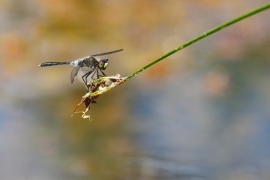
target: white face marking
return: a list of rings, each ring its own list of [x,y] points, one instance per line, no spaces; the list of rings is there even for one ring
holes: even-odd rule
[[[105,61],[100,61],[99,63],[99,67],[101,70],[105,70],[107,67],[109,63],[107,62],[109,61],[105,62],[107,61],[103,62]]]
[[[107,61],[104,65],[103,69],[106,69],[108,67],[109,63]]]

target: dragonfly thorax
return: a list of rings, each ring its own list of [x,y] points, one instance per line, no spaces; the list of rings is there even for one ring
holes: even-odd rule
[[[78,62],[78,66],[81,67],[86,67],[91,68],[93,69],[97,67],[99,63],[99,60],[97,58],[93,57],[89,56],[91,57],[88,57],[84,58]]]

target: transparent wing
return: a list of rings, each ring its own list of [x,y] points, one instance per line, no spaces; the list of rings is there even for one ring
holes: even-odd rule
[[[77,75],[80,69],[80,67],[75,67],[72,71],[70,76],[71,84],[74,82],[74,79]]]
[[[100,56],[114,53],[122,51],[124,49],[120,49],[118,50],[112,51],[98,54],[92,55],[90,56]]]

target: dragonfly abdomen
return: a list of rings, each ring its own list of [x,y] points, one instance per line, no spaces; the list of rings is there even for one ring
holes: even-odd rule
[[[45,62],[43,63],[38,66],[43,67],[48,66],[61,65],[69,65],[72,63],[68,62]]]

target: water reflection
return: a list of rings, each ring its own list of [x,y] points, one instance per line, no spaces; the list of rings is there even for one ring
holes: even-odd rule
[[[161,54],[161,47],[168,48],[175,45],[172,37],[178,37],[176,42],[184,41],[212,27],[214,22],[224,22],[224,13],[216,12],[235,12],[227,7],[236,8],[235,1],[217,2],[208,2],[196,4],[189,2],[168,1],[165,7],[164,1],[146,2],[129,1],[121,3],[101,1],[93,2],[72,1],[64,2],[60,0],[53,3],[49,1],[27,2],[18,11],[13,7],[17,0],[4,4],[0,12],[4,16],[0,19],[6,26],[1,26],[0,99],[0,179],[269,179],[270,157],[270,146],[268,138],[270,134],[270,117],[269,108],[270,104],[269,35],[270,25],[267,20],[268,11],[247,20],[238,26],[220,32],[179,53],[184,53],[166,60],[140,74],[112,91],[101,96],[91,109],[92,121],[81,119],[79,114],[69,117],[85,92],[85,87],[77,80],[71,86],[69,80],[70,68],[51,68],[41,69],[36,66],[44,61],[67,61],[99,52],[117,48],[124,48],[125,52],[115,55],[106,71],[108,75],[119,73],[124,76]],[[254,1],[248,0],[243,4],[239,2],[239,7],[254,6]],[[260,0],[255,3],[263,4],[267,0]],[[247,9],[239,9],[242,13]],[[202,17],[209,18],[206,22]],[[238,14],[228,14],[233,17]]]

